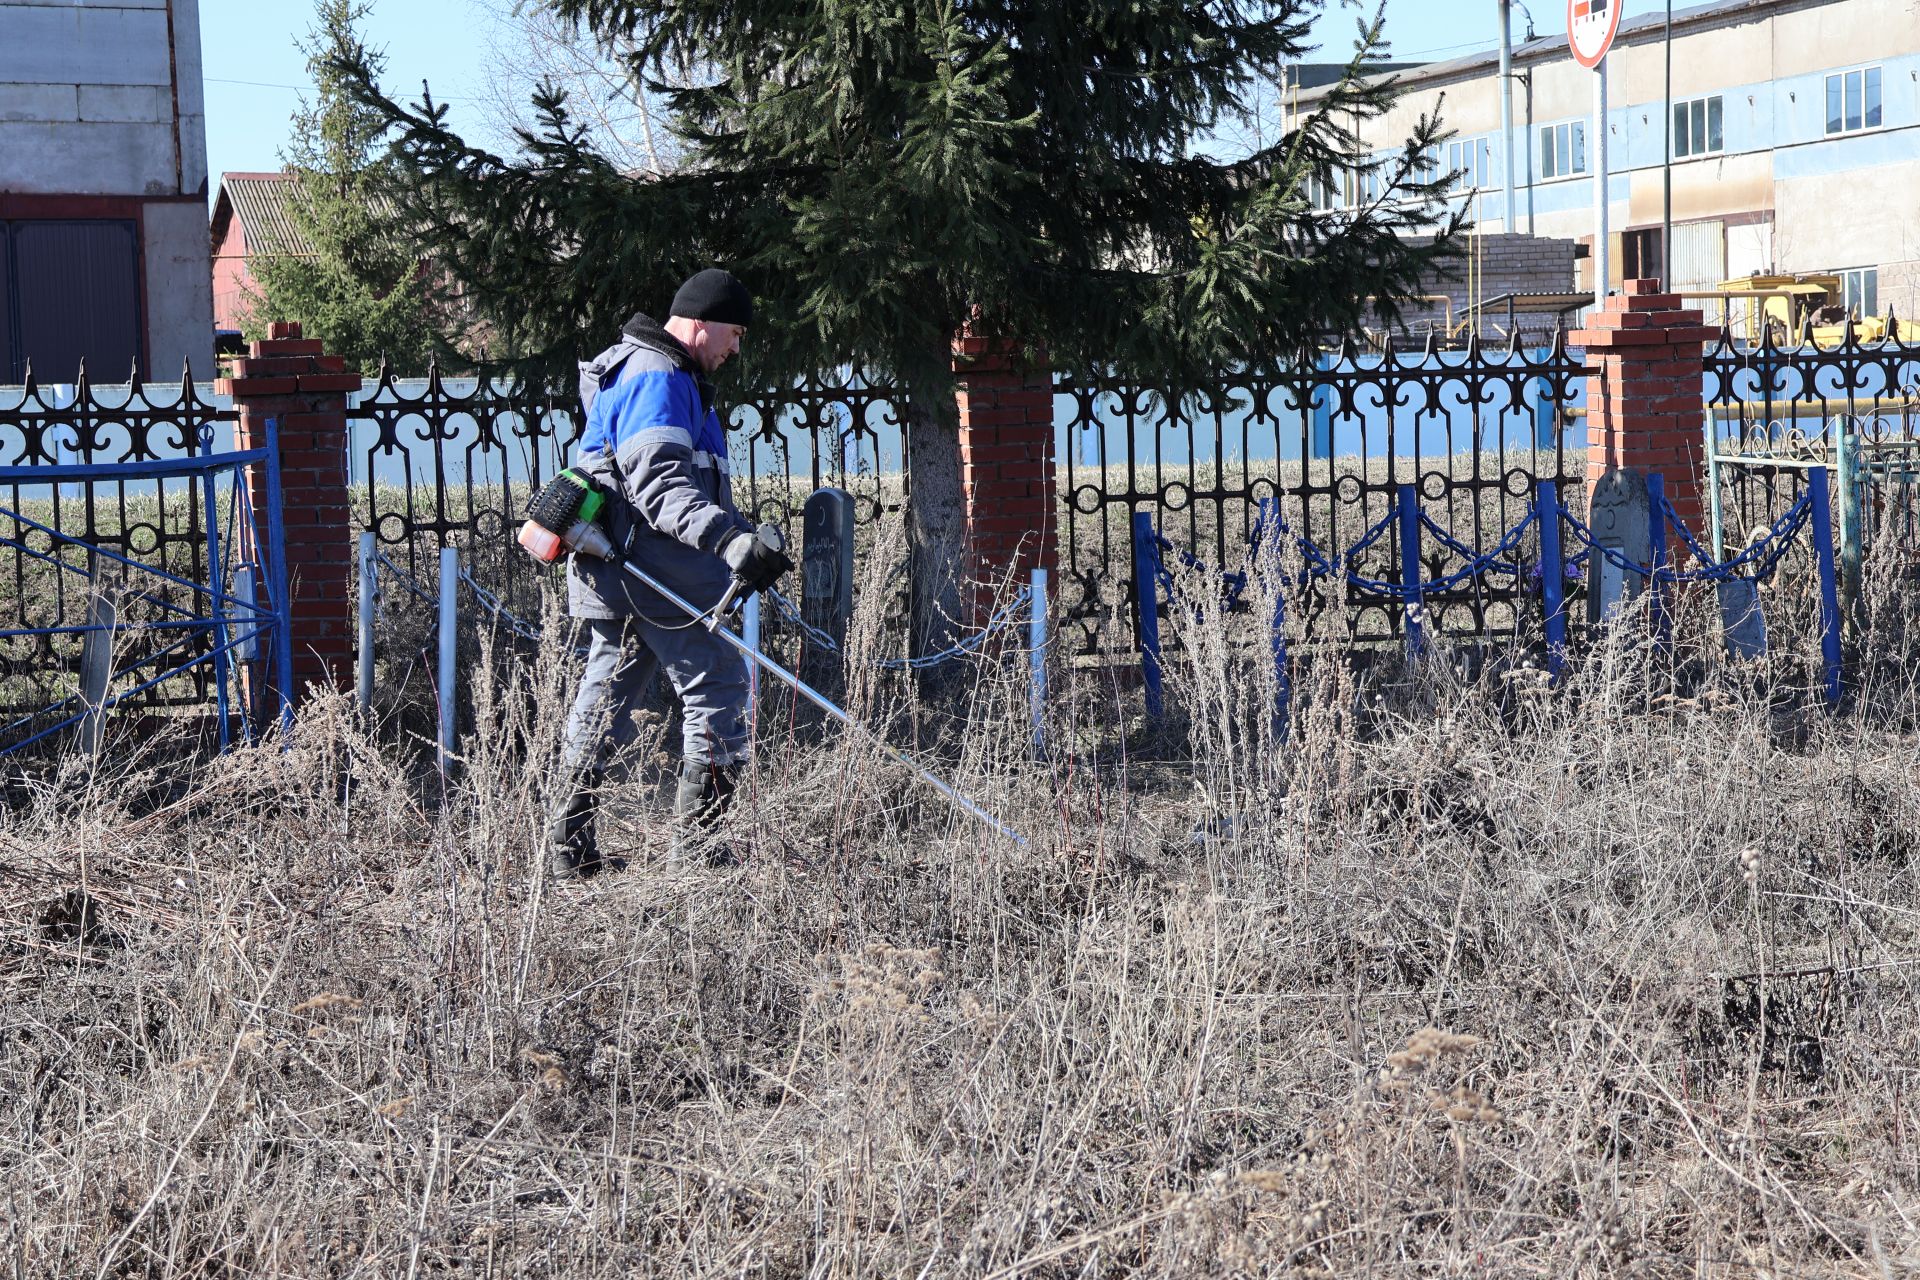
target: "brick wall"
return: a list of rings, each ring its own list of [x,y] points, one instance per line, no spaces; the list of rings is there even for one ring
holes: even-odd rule
[[[1510,293],[1567,293],[1575,290],[1575,241],[1517,234],[1483,235],[1464,243],[1469,256],[1452,263],[1453,279],[1431,278],[1415,291],[1421,294],[1446,296],[1451,302],[1454,322],[1466,319],[1466,310],[1474,298],[1489,299]],[[1403,311],[1402,331],[1422,338],[1429,328],[1444,338],[1447,309],[1437,302],[1413,302]],[[1515,321],[1522,334],[1550,337],[1561,318],[1557,313],[1516,311]],[[1508,320],[1503,306],[1487,307],[1482,318],[1483,340],[1504,330]]]
[[[965,499],[970,578],[976,583],[994,585],[1010,577],[1022,584],[1033,567],[1057,568],[1052,376],[1043,352],[1024,357],[1017,344],[965,334],[955,340],[953,369],[958,379],[959,448]],[[973,606],[977,614],[989,601],[988,593],[974,592]]]
[[[346,394],[361,387],[359,375],[346,372],[342,357],[324,355],[319,341],[303,340],[298,324],[274,324],[268,340],[251,343],[249,354],[234,360],[230,376],[218,380],[217,392],[231,395],[238,414],[235,439],[242,450],[265,446],[267,420],[276,421],[281,469],[286,556],[291,591],[294,700],[313,682],[347,688],[353,651],[350,605],[353,542],[348,502]],[[249,489],[256,513],[268,510],[264,474],[256,468],[249,471]],[[267,563],[263,548],[257,560]]]
[[[1620,293],[1608,296],[1605,307],[1589,319],[1587,327],[1569,334],[1569,344],[1585,348],[1592,376],[1588,380],[1588,476],[1590,483],[1613,466],[1660,474],[1677,515],[1696,533],[1702,528],[1700,480],[1703,463],[1703,345],[1717,335],[1698,310],[1683,308],[1679,296],[1659,293],[1658,280],[1626,280]]]

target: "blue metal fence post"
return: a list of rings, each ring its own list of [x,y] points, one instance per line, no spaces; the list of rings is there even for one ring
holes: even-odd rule
[[[1552,450],[1556,447],[1558,438],[1557,407],[1552,394],[1552,384],[1547,378],[1535,378],[1532,383],[1534,392],[1533,411],[1534,441],[1536,449]]]
[[[1401,578],[1403,593],[1403,623],[1408,659],[1419,659],[1424,649],[1423,626],[1421,615],[1423,574],[1420,559],[1420,507],[1417,487],[1411,483],[1397,486],[1397,509]]]
[[[1045,660],[1048,632],[1047,570],[1037,567],[1031,570],[1029,606],[1030,708],[1034,753],[1036,760],[1045,756],[1045,706],[1047,694],[1047,681]]]
[[[265,609],[261,605],[260,580],[268,574],[261,557],[264,550],[246,467],[235,468],[229,493],[234,513],[236,566],[231,588],[236,607],[248,619],[242,637],[235,647],[234,657],[240,668],[240,722],[243,743],[252,745],[265,710],[264,690],[271,682],[262,675],[259,664],[278,654],[273,646],[278,627],[275,597],[269,592]]]
[[[230,744],[230,709],[228,685],[230,669],[228,646],[229,635],[224,604],[224,558],[220,540],[216,472],[208,471],[202,475],[207,544],[208,601],[212,627],[218,734],[221,752],[225,752]]]
[[[1285,629],[1285,583],[1279,572],[1281,540],[1286,533],[1277,498],[1267,497],[1259,499],[1256,531],[1273,540],[1272,549],[1267,554],[1275,573],[1262,579],[1269,582],[1274,596],[1270,628],[1270,649],[1275,681],[1274,736],[1277,742],[1287,738],[1291,690]],[[1258,555],[1251,571],[1259,572]]]
[[[1547,652],[1546,657],[1549,672],[1556,681],[1562,673],[1566,654],[1565,574],[1560,509],[1556,479],[1541,478],[1537,483],[1535,500],[1541,552],[1541,587]]]
[[[1163,712],[1161,648],[1160,643],[1157,592],[1159,559],[1155,527],[1151,513],[1137,510],[1132,519],[1134,576],[1147,713],[1155,718]]]
[[[1834,544],[1832,514],[1827,467],[1817,466],[1809,470],[1812,532],[1816,553],[1820,585],[1819,617],[1822,642],[1826,698],[1830,706],[1837,706],[1841,696],[1842,653],[1841,640],[1841,616]]]
[[[1650,555],[1649,564],[1653,571],[1648,577],[1649,605],[1654,625],[1656,641],[1662,647],[1670,640],[1670,625],[1667,613],[1665,588],[1660,577],[1661,572],[1669,568],[1667,524],[1667,505],[1664,493],[1664,477],[1658,471],[1650,471],[1646,477],[1648,493],[1648,522]]]
[[[277,418],[269,417],[265,424],[265,455],[261,464],[265,469],[268,509],[265,514],[268,527],[268,570],[271,580],[269,591],[274,604],[276,621],[273,653],[280,706],[280,719],[283,729],[291,729],[293,721],[292,626],[291,588],[286,563],[284,517]]]

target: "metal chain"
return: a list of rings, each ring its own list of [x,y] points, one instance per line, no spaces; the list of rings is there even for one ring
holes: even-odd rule
[[[1766,536],[1751,543],[1739,554],[1725,562],[1716,562],[1700,548],[1694,551],[1704,562],[1702,568],[1683,572],[1637,564],[1615,549],[1600,544],[1590,528],[1563,504],[1559,511],[1579,541],[1620,569],[1666,584],[1727,581],[1736,578],[1748,565],[1758,565],[1754,577],[1761,578],[1771,575],[1811,517],[1812,498],[1809,492],[1804,494],[1772,526]],[[1663,500],[1663,517],[1674,519],[1672,507]],[[1690,550],[1697,546],[1689,536],[1687,540]]]
[[[1350,584],[1372,594],[1403,601],[1452,589],[1462,582],[1490,571],[1519,576],[1518,566],[1502,562],[1502,557],[1517,548],[1523,535],[1538,517],[1537,509],[1530,508],[1521,521],[1505,533],[1499,545],[1480,555],[1443,533],[1425,513],[1420,516],[1423,524],[1441,534],[1442,543],[1468,560],[1466,565],[1453,573],[1409,591],[1402,583],[1366,577],[1347,567],[1343,572],[1338,566],[1348,565],[1381,539],[1399,515],[1397,502],[1349,548],[1331,557],[1303,537],[1294,540],[1309,563],[1308,579],[1339,575]],[[1156,533],[1158,547],[1173,550],[1187,568],[1205,573],[1206,566],[1188,553],[1179,550],[1169,541]],[[1245,573],[1222,575],[1229,586],[1229,603],[1245,588]],[[1171,575],[1156,555],[1159,574],[1172,595]]]
[[[1499,544],[1484,554],[1476,557],[1460,570],[1430,582],[1424,582],[1413,588],[1389,580],[1365,578],[1349,570],[1346,576],[1350,583],[1373,594],[1410,603],[1425,595],[1442,593],[1473,577],[1497,567],[1500,559],[1518,546],[1521,538],[1538,516],[1537,509],[1530,508],[1521,521],[1506,532]]]
[[[468,587],[482,606],[501,622],[517,637],[537,645],[544,642],[544,629],[519,618],[506,608],[496,595],[479,584],[467,568],[463,567],[459,569],[459,577]]]
[[[409,574],[383,552],[376,552],[376,563],[390,572],[406,590],[424,602],[437,608],[438,603],[437,595],[426,590]]]
[[[939,653],[899,659],[884,658],[875,660],[875,665],[886,670],[921,670],[930,668],[976,651],[992,636],[1012,625],[1032,596],[1031,587],[1023,586],[989,618],[982,630]],[[781,616],[799,630],[807,641],[829,652],[842,652],[830,635],[806,623],[796,605],[777,591],[769,589],[765,594],[775,605]]]
[[[1470,561],[1478,557],[1479,553],[1456,538],[1423,509],[1420,515],[1420,520],[1424,528],[1444,547],[1462,558]],[[1520,576],[1520,569],[1516,564],[1489,564],[1486,571],[1500,573],[1516,577]]]

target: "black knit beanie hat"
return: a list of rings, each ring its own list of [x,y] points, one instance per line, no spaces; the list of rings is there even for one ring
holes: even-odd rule
[[[745,286],[730,273],[720,268],[709,268],[696,273],[680,286],[672,302],[670,315],[691,319],[727,323],[747,327],[752,324],[752,298]]]

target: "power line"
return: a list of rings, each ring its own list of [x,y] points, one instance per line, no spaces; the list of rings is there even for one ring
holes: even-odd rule
[[[304,93],[313,91],[313,86],[281,83],[207,77],[203,77],[206,83],[278,89]],[[434,94],[435,102],[475,102],[481,99],[469,96],[450,96]]]

